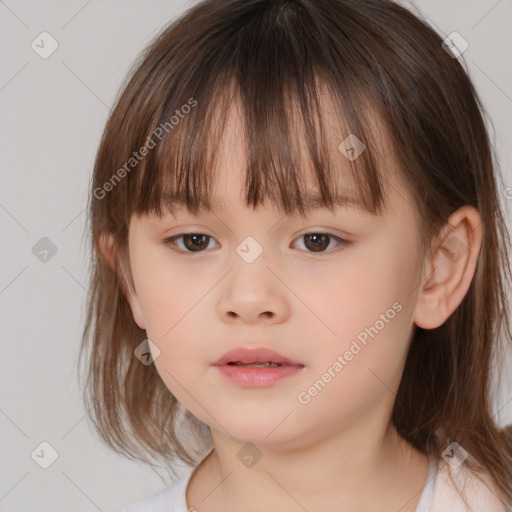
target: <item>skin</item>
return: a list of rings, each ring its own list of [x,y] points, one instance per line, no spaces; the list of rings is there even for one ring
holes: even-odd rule
[[[418,250],[416,212],[406,191],[395,179],[390,179],[385,212],[380,217],[346,205],[331,213],[327,208],[311,211],[305,220],[298,215],[286,216],[269,203],[254,210],[244,205],[241,163],[245,157],[240,139],[241,128],[238,110],[232,109],[220,149],[219,173],[214,194],[223,207],[195,218],[184,209],[160,218],[155,216],[133,217],[129,227],[129,257],[135,287],[128,297],[135,320],[161,352],[154,363],[167,387],[196,417],[210,426],[215,449],[193,473],[187,492],[187,505],[199,511],[345,511],[414,512],[427,477],[427,458],[403,440],[389,421],[415,324],[428,329],[441,325],[459,305],[470,286],[481,244],[481,218],[475,209],[465,206],[452,215],[436,240],[432,257],[424,257]],[[229,383],[212,364],[226,351],[239,347],[268,347],[305,365],[303,371],[266,388],[250,389]],[[371,326],[397,302],[403,307],[307,405],[298,402],[297,395],[311,386],[365,328]],[[162,240],[186,232],[200,233],[212,237],[203,253],[187,253],[183,237],[174,250]],[[313,253],[302,235],[306,227],[308,232],[329,233],[354,242],[352,246],[341,247],[333,238],[323,253]],[[235,250],[248,235],[253,237],[264,251],[251,265],[245,262]],[[245,467],[236,454],[247,442],[254,443],[262,457],[253,467]],[[455,259],[449,249],[454,238],[466,249]],[[349,162],[339,153],[339,165],[347,169]]]

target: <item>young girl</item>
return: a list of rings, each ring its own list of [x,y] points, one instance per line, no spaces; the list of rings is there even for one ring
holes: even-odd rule
[[[433,30],[404,8],[388,0],[208,0],[197,4],[171,25],[148,47],[125,85],[105,129],[95,164],[90,200],[90,222],[93,256],[90,300],[82,347],[88,362],[86,402],[101,437],[117,452],[145,462],[188,463],[188,471],[160,492],[127,509],[132,512],[331,511],[427,512],[503,512],[512,506],[512,440],[506,429],[497,426],[492,379],[510,335],[505,286],[510,277],[509,246],[483,108],[474,88],[453,52]]]

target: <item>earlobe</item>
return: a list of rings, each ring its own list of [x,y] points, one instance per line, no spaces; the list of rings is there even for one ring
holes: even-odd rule
[[[139,327],[144,330],[146,329],[142,310],[139,299],[136,292],[131,287],[126,285],[125,282],[122,287],[132,312],[135,321]],[[117,270],[115,243],[112,234],[101,234],[99,241],[100,250],[103,256],[107,261],[111,268],[120,276]]]
[[[101,233],[98,243],[102,256],[106,259],[108,263],[114,271],[116,269],[115,260],[115,245],[113,237],[110,233]]]
[[[470,206],[463,206],[451,215],[439,235],[431,256],[426,263],[413,320],[416,325],[425,329],[437,328],[446,321],[461,303],[469,288],[474,275],[482,241],[482,223],[481,218],[477,210]]]

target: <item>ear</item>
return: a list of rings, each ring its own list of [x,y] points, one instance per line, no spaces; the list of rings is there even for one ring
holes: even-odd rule
[[[437,238],[431,254],[428,255],[421,286],[414,314],[414,323],[421,328],[428,329],[437,328],[446,321],[461,303],[469,288],[474,275],[482,241],[482,221],[478,211],[470,206],[463,206],[451,215]]]
[[[103,233],[100,237],[99,242],[100,252],[114,271],[123,282],[121,284],[126,297],[131,309],[135,321],[139,327],[144,330],[146,329],[142,308],[136,291],[127,283],[125,278],[122,277],[122,273],[118,272],[119,265],[116,256],[116,247],[113,235],[109,233]]]
[[[102,255],[107,261],[111,268],[115,271],[116,269],[116,259],[115,244],[114,239],[112,234],[108,233],[101,233],[98,244]]]

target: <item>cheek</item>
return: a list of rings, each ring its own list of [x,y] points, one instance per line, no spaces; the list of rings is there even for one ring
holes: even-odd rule
[[[146,254],[135,254],[132,266],[137,292],[146,323],[148,333],[151,332],[156,338],[165,339],[170,337],[174,327],[200,299],[204,286],[187,272],[180,272],[176,265],[172,266],[172,261],[166,251],[159,248],[152,253],[148,251]]]
[[[155,365],[165,383],[176,396],[186,401],[186,396],[181,397],[179,382],[187,383],[188,388],[191,381],[208,367],[213,357],[211,343],[216,337],[212,332],[212,327],[215,320],[211,300],[207,294],[218,280],[218,274],[207,270],[204,265],[195,265],[193,273],[184,269],[186,265],[172,265],[172,259],[163,251],[155,251],[155,255],[146,254],[139,258],[135,258],[132,265],[138,294],[144,316],[148,338],[154,342],[160,350],[160,354],[155,360]]]
[[[411,299],[413,294],[409,294],[413,288],[412,284],[415,274],[415,266],[401,254],[389,249],[387,253],[382,247],[376,248],[355,254],[353,258],[344,260],[342,264],[330,268],[329,273],[323,287],[323,300],[321,300],[322,310],[328,313],[334,324],[336,333],[343,338],[352,337],[369,325],[373,323],[397,302],[405,306],[405,302]]]
[[[416,295],[414,291],[419,275],[419,263],[413,249],[405,250],[400,243],[390,243],[389,234],[383,234],[382,239],[376,238],[370,247],[365,247],[365,251],[355,252],[339,266],[337,271],[332,272],[325,293],[329,300],[323,300],[322,317],[335,334],[330,333],[326,330],[324,350],[326,358],[322,363],[334,362],[338,355],[346,354],[347,366],[359,369],[357,375],[352,375],[359,381],[360,375],[371,376],[370,367],[387,382],[396,373],[402,364],[407,353]]]

